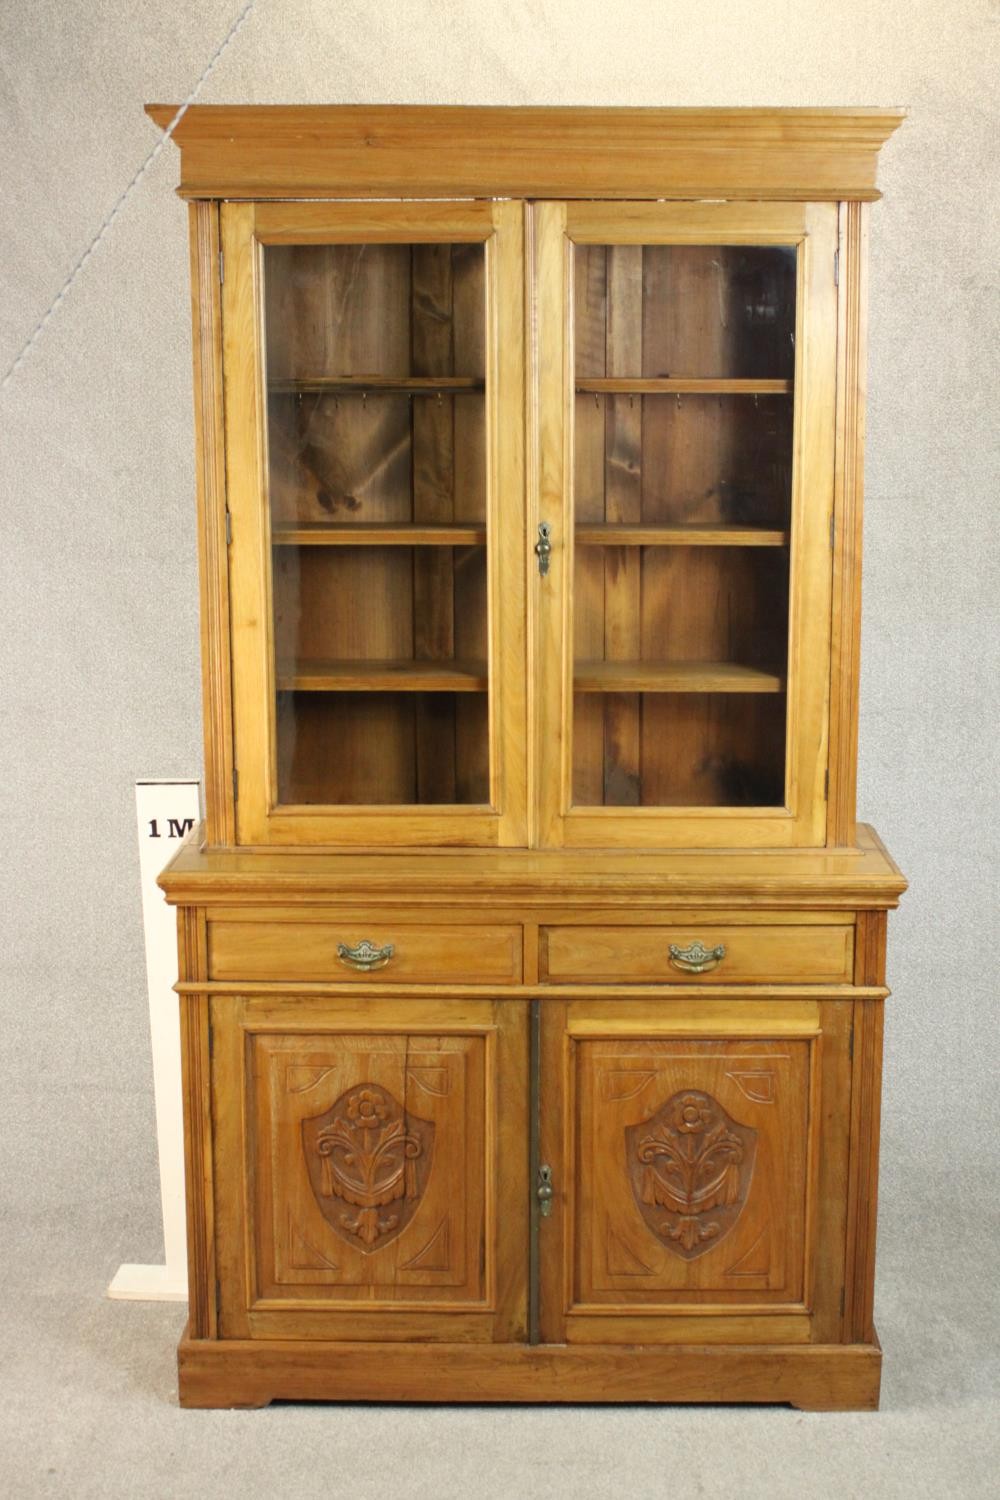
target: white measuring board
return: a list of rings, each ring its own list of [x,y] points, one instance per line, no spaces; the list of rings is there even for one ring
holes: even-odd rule
[[[167,905],[155,880],[200,817],[200,786],[198,782],[143,780],[136,784],[141,891],[147,976],[160,1185],[164,1235],[165,1265],[122,1264],[107,1290],[110,1298],[141,1300],[187,1300],[186,1234],[179,1017],[178,999],[173,987],[177,973],[176,912]]]

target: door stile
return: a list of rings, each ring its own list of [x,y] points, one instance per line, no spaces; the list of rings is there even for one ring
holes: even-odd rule
[[[541,1172],[540,1132],[541,1112],[540,1079],[541,1004],[538,999],[530,1001],[529,1114],[529,1274],[528,1305],[528,1342],[534,1345],[540,1342],[539,1306],[540,1302],[539,1273],[539,1237],[543,1218],[539,1189],[542,1183]]]
[[[573,1271],[566,1258],[570,1239],[567,1230],[573,1215],[573,1152],[566,1082],[571,1076],[572,1041],[568,1034],[568,1002],[546,998],[540,1019],[538,1041],[539,1073],[539,1147],[541,1160],[551,1168],[551,1213],[538,1227],[538,1332],[542,1344],[565,1343],[565,1320]]]
[[[532,767],[535,779],[535,795],[532,800],[539,846],[559,846],[564,793],[569,777],[569,733],[564,706],[572,681],[569,593],[572,575],[571,474],[570,430],[565,418],[567,385],[571,350],[564,317],[570,272],[569,243],[566,237],[567,205],[555,202],[539,202],[528,206],[534,307],[531,357],[533,422],[529,430],[529,446],[535,471],[528,502],[529,591],[532,647],[530,679],[534,689],[530,709]],[[532,554],[542,523],[549,526],[551,551],[546,575],[542,576]]]
[[[833,204],[809,204],[805,210],[805,233],[801,243],[796,322],[805,392],[795,403],[791,568],[790,572],[787,751],[789,809],[800,831],[796,842],[817,846],[826,843],[831,696],[830,663],[833,568],[833,540],[837,349],[837,288],[834,267],[839,244],[837,210]]]
[[[527,371],[523,285],[525,250],[525,208],[512,200],[491,204],[494,235],[487,244],[489,300],[488,313],[496,370],[488,399],[487,432],[492,464],[487,496],[490,536],[487,602],[491,651],[490,742],[492,806],[499,810],[497,841],[502,847],[524,845],[527,839],[527,685],[531,677],[528,670],[524,557],[523,550],[525,482],[524,395]]]
[[[268,767],[273,759],[268,746],[272,684],[269,649],[267,548],[265,424],[260,395],[263,383],[258,255],[254,235],[255,209],[253,203],[224,204],[221,213],[222,256],[227,272],[223,289],[223,370],[228,512],[235,519],[230,538],[230,632],[232,664],[234,794],[236,767],[244,772],[243,796],[236,801],[235,841],[247,844],[265,839],[262,811],[267,797]]]

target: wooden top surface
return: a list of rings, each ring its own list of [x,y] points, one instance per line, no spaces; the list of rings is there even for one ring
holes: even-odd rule
[[[669,905],[724,906],[748,900],[759,906],[895,907],[907,883],[871,827],[859,824],[857,848],[845,849],[620,852],[505,849],[358,853],[209,850],[202,846],[202,827],[196,827],[159,880],[171,904],[283,904],[287,901],[493,907],[500,902],[534,907]]]
[[[268,106],[195,105],[187,108],[172,135],[182,152],[180,195],[187,198],[483,197],[598,198],[726,198],[826,200],[877,199],[876,164],[879,149],[905,117],[902,109],[827,108],[823,109],[396,106],[392,105]],[[146,112],[164,130],[174,121],[179,105],[151,104]]]

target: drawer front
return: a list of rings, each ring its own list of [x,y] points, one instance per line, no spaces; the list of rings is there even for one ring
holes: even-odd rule
[[[386,982],[515,984],[521,979],[522,933],[519,926],[414,925],[394,923],[390,917],[372,920],[330,923],[303,921],[218,920],[209,924],[209,974],[214,980],[252,980],[378,983]]]
[[[712,926],[705,924],[684,928],[673,926],[554,926],[541,929],[540,977],[554,983],[717,983],[850,982],[853,976],[854,929],[852,923],[823,925]]]

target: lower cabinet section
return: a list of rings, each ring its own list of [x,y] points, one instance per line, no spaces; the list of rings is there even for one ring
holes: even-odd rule
[[[538,1067],[529,1067],[529,1001],[503,1000],[219,996],[211,1000],[215,1207],[221,1337],[516,1341],[528,1338],[529,1278],[537,1265],[540,1339],[546,1342],[808,1342],[838,1337],[850,1110],[849,1004],[799,999],[536,1001],[540,1014]],[[529,1119],[535,1116],[549,1212],[535,1216],[535,1254],[530,1245]]]
[[[220,1333],[223,1337],[420,1340],[514,1340],[526,1337],[528,1193],[527,1005],[523,1002],[223,997],[212,1000],[214,1164]]]
[[[851,1183],[861,1181],[850,1146],[862,1116],[850,1050],[855,1000],[743,992],[545,999],[219,992],[184,996],[192,1237],[192,1326],[181,1356],[181,1392],[186,1404],[258,1403],[280,1395],[368,1399],[789,1400],[812,1407],[876,1405],[880,1355],[870,1332],[854,1344],[844,1314],[844,1283],[858,1284],[857,1255],[852,1261]]]

